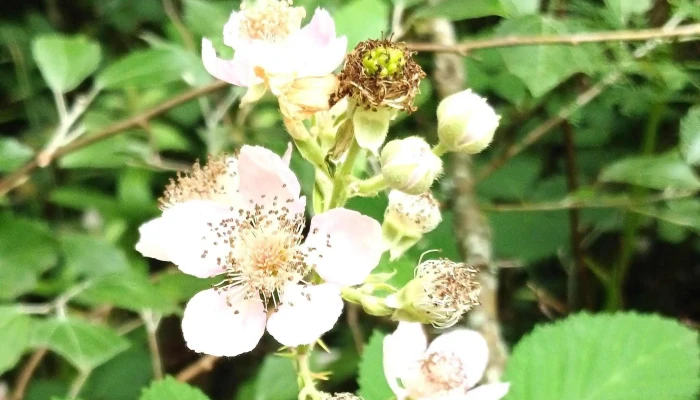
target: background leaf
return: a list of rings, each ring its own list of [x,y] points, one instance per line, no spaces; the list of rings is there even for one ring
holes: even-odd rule
[[[500,16],[504,17],[508,15],[506,7],[503,0],[446,0],[435,4],[422,7],[416,11],[415,17],[420,18],[434,18],[438,17],[445,18],[455,21],[488,16]],[[515,6],[513,1],[507,0],[511,8]]]
[[[360,395],[366,399],[385,400],[395,397],[386,380],[383,367],[383,340],[386,335],[378,330],[374,330],[367,344],[364,348],[362,357],[359,366],[359,371],[358,382],[360,389]]]
[[[208,400],[209,398],[200,390],[185,383],[179,382],[171,376],[168,376],[161,380],[154,382],[148,388],[144,390],[139,400]]]
[[[679,145],[682,156],[686,163],[695,166],[700,164],[700,106],[696,106],[691,108],[681,121],[680,126],[680,143]]]
[[[101,60],[101,51],[99,43],[93,41],[82,35],[70,36],[55,34],[41,35],[32,42],[32,54],[47,84],[54,92],[63,93],[71,91],[96,70]]]
[[[628,399],[632,400],[685,399],[695,398],[699,387],[700,351],[698,347],[698,334],[674,321],[651,315],[642,315],[631,313],[619,313],[611,315],[578,314],[556,323],[538,327],[516,346],[509,361],[503,381],[512,383],[506,399],[531,400],[559,400],[563,399],[594,400]]]
[[[659,190],[674,189],[696,190],[700,188],[700,182],[691,169],[679,156],[675,151],[663,155],[641,156],[628,158],[617,162],[605,168],[601,174],[601,181],[626,183]]]
[[[30,321],[29,317],[19,312],[16,308],[10,307],[0,307],[0,343],[3,343],[0,347],[0,375],[13,368],[20,358],[29,343]]]
[[[352,0],[347,2],[332,15],[334,19],[338,35],[346,35],[348,40],[348,51],[352,50],[359,42],[369,39],[378,39],[388,35],[389,31],[388,20],[389,22],[390,8],[384,1],[378,0]]]

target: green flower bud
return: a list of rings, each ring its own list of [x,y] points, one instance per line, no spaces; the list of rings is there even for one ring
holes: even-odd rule
[[[391,141],[385,145],[381,152],[382,175],[388,187],[413,195],[417,195],[427,191],[442,172],[442,160],[432,152],[430,147],[422,138],[415,136]]]
[[[498,126],[500,118],[484,98],[478,96],[470,90],[466,90],[447,97],[441,101],[437,109],[438,125],[438,135],[441,144],[450,151],[472,154],[478,153],[485,149],[491,142]]]
[[[430,323],[437,328],[446,328],[455,324],[461,317],[465,313],[478,304],[478,297],[480,290],[480,285],[477,279],[477,269],[462,263],[456,263],[446,259],[424,261],[416,269],[415,278],[411,281],[398,292],[390,296],[386,300],[387,305],[396,309],[391,319]]]

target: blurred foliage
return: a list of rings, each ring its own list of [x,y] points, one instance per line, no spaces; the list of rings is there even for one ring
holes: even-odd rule
[[[579,288],[581,305],[591,311],[629,309],[661,314],[697,326],[700,316],[697,288],[700,283],[700,210],[698,168],[700,161],[700,109],[699,45],[695,42],[662,45],[642,59],[633,56],[640,43],[609,42],[583,45],[535,45],[474,50],[463,58],[468,86],[488,98],[503,117],[493,146],[474,159],[477,172],[498,158],[508,147],[576,101],[579,95],[615,70],[622,77],[535,144],[478,183],[477,192],[491,226],[496,264],[521,266],[501,270],[500,312],[506,338],[513,345],[536,324],[558,315],[555,306],[566,299],[567,273],[577,265],[585,270]],[[157,199],[168,180],[197,160],[254,142],[282,153],[288,140],[274,99],[266,97],[252,109],[237,107],[243,90],[226,88],[181,105],[110,138],[64,155],[54,164],[38,170],[0,202],[0,375],[12,387],[31,354],[45,348],[51,350],[28,386],[26,399],[66,398],[78,390],[82,399],[283,399],[297,398],[295,371],[290,361],[272,354],[278,346],[267,337],[253,353],[218,362],[214,371],[196,379],[202,391],[170,378],[154,382],[148,333],[155,322],[165,374],[175,374],[198,359],[183,343],[178,323],[184,301],[212,282],[191,278],[163,263],[144,259],[134,250],[139,225],[158,214]],[[30,1],[0,4],[0,98],[0,172],[4,177],[44,150],[69,119],[83,116],[76,128],[62,133],[64,138],[89,137],[101,129],[213,81],[200,62],[200,38],[209,37],[226,56],[220,32],[237,1],[178,0]],[[507,373],[512,399],[581,398],[600,399],[693,398],[698,391],[697,336],[688,328],[659,317],[620,315],[579,315],[537,330],[516,346]],[[408,42],[427,41],[427,18],[444,17],[454,21],[460,41],[519,35],[566,35],[579,32],[658,27],[676,19],[689,24],[700,17],[694,0],[445,0],[436,5],[422,0],[298,0],[297,5],[328,8],[352,48],[358,41],[390,34],[393,14],[402,9]],[[369,400],[380,400],[391,395],[381,372],[381,341],[390,324],[363,316],[358,327],[370,340],[360,356],[344,321],[325,337],[331,353],[317,351],[311,356],[315,369],[333,371],[323,389],[359,391]],[[451,178],[447,176],[434,190],[445,206],[442,224],[395,263],[383,258],[377,272],[397,271],[390,283],[399,286],[411,279],[415,262],[426,250],[441,249],[444,257],[459,259],[454,227]],[[420,134],[435,142],[437,96],[426,80],[414,114],[396,120],[391,134],[398,137]],[[349,206],[381,220],[387,197],[353,200]],[[313,186],[313,169],[295,153],[292,164],[308,197]],[[572,251],[571,221],[576,220],[581,254]],[[417,56],[428,73],[433,69],[431,53]],[[575,220],[567,206],[574,202],[583,209]]]

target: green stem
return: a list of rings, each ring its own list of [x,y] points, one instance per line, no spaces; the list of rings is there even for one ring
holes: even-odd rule
[[[309,357],[313,348],[313,345],[303,345],[296,348],[295,352],[296,366],[300,391],[298,398],[300,400],[306,400],[310,398],[313,400],[321,400],[321,392],[316,389],[312,372],[310,368],[310,362]]]
[[[348,151],[345,160],[341,166],[337,171],[334,179],[332,192],[328,204],[328,209],[340,207],[345,204],[348,196],[348,179],[352,174],[355,161],[361,152],[361,149],[354,137]]]
[[[381,173],[376,175],[371,178],[364,180],[357,181],[353,184],[355,191],[350,195],[365,197],[369,197],[377,195],[378,192],[387,188],[387,185],[382,174]]]
[[[440,156],[444,155],[448,150],[442,143],[438,143],[432,150],[435,155]]]

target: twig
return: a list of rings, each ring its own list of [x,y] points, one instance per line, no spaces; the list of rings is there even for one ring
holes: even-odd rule
[[[187,28],[183,23],[172,0],[163,0],[163,7],[166,14],[173,24],[173,25],[183,40],[185,46],[188,50],[196,52],[196,46],[193,38],[191,34]]]
[[[576,111],[587,104],[603,92],[606,88],[614,83],[624,75],[619,69],[610,73],[599,82],[581,94],[572,102],[562,108],[556,115],[535,128],[526,135],[522,142],[513,144],[507,148],[501,156],[496,158],[488,165],[478,172],[477,177],[477,181],[481,181],[505,164],[509,160],[534,143],[561,123],[566,120]],[[639,58],[643,57],[659,45],[663,41],[657,38],[648,42],[636,49],[633,54],[634,58]],[[664,26],[661,30],[668,31],[673,31],[682,20],[682,16],[673,16]],[[700,25],[696,24],[691,26]]]
[[[52,161],[60,157],[99,141],[109,138],[126,130],[138,126],[144,122],[166,112],[171,109],[197,97],[205,95],[229,85],[222,81],[217,81],[209,85],[192,89],[142,113],[117,122],[91,135],[83,137],[71,143],[56,150]],[[12,173],[6,176],[0,183],[0,197],[5,195],[25,180],[29,174],[38,168],[38,163],[36,158]]]
[[[465,154],[451,153],[450,165],[452,178],[454,183],[454,194],[455,232],[460,252],[467,263],[488,266],[480,269],[479,280],[483,286],[480,295],[481,304],[468,314],[468,322],[471,327],[481,333],[487,341],[490,355],[485,377],[487,382],[499,381],[504,369],[507,358],[507,350],[502,337],[498,315],[498,272],[491,263],[491,238],[489,225],[479,209],[476,199],[471,158]],[[462,89],[465,82],[463,63],[458,55],[445,53],[435,55],[434,82],[441,99]],[[455,31],[452,23],[445,19],[436,19],[431,22],[434,41],[443,45],[452,45],[455,41]]]
[[[577,45],[585,43],[620,41],[641,41],[653,39],[664,39],[695,36],[700,34],[700,24],[691,24],[671,29],[662,28],[654,29],[633,30],[598,32],[581,33],[565,36],[560,35],[554,36],[510,36],[497,38],[476,40],[451,45],[436,43],[406,43],[407,48],[414,51],[433,52],[445,52],[461,54],[465,54],[473,50],[491,48],[536,45]]]
[[[354,343],[358,354],[361,354],[364,346],[364,336],[361,328],[359,324],[359,305],[346,302],[346,321],[349,325]]]
[[[14,400],[21,400],[23,399],[28,385],[34,373],[41,362],[46,355],[48,351],[46,348],[39,348],[33,352],[26,364],[23,367],[16,381],[14,390],[11,399]]]
[[[566,304],[550,294],[548,292],[534,284],[533,282],[528,282],[527,285],[530,290],[534,293],[537,298],[538,302],[547,307],[553,309],[561,315],[565,315],[569,313],[569,310]]]
[[[160,316],[150,310],[144,310],[141,316],[146,328],[149,349],[151,354],[152,366],[155,380],[159,380],[163,378],[163,370],[160,352],[157,337],[157,331],[160,320]]]
[[[76,378],[71,385],[70,389],[67,396],[71,399],[76,399],[82,389],[90,376],[91,370],[82,371],[82,369]]]
[[[575,310],[579,308],[579,300],[582,294],[588,298],[587,286],[587,276],[584,263],[584,258],[582,242],[583,238],[579,227],[580,215],[579,209],[573,208],[569,210],[569,222],[571,245],[571,249],[574,257],[568,276],[568,295],[567,300],[569,310]],[[576,154],[574,146],[574,133],[570,123],[565,121],[563,125],[566,160],[567,184],[569,193],[575,193],[578,188],[578,172],[576,162]]]
[[[625,197],[615,198],[594,198],[586,200],[564,199],[559,201],[553,202],[510,204],[482,204],[481,207],[484,211],[507,212],[532,211],[551,211],[575,209],[588,208],[625,208],[632,209],[639,206],[654,203],[685,198],[694,196],[697,192],[693,191],[670,191],[648,196]]]
[[[193,379],[203,373],[211,370],[219,357],[210,355],[207,355],[200,358],[196,361],[188,366],[177,374],[176,377],[177,380],[183,382],[187,382]]]

